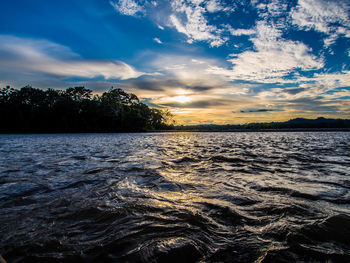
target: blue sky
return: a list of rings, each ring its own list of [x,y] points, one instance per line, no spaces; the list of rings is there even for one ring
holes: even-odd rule
[[[260,121],[276,121],[299,117],[315,117],[319,116],[343,118],[350,118],[350,1],[333,1],[319,0],[271,1],[245,0],[235,1],[213,0],[171,1],[99,0],[43,1],[12,0],[0,2],[0,86],[10,85],[17,88],[28,85],[39,88],[64,88],[83,85],[96,92],[103,92],[112,86],[122,88],[137,95],[150,105],[171,110],[179,124],[214,123],[242,123]]]

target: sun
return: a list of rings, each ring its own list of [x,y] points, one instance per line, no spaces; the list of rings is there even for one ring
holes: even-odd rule
[[[185,103],[190,101],[191,99],[189,97],[185,96],[175,96],[177,97],[173,97],[172,100],[173,100],[180,103]]]

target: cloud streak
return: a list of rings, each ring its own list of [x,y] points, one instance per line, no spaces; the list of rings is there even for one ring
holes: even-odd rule
[[[105,79],[118,79],[123,80],[137,78],[147,73],[137,71],[131,66],[121,61],[113,61],[91,60],[84,59],[66,47],[46,40],[25,39],[6,35],[0,35],[0,68],[4,71],[17,72],[17,74],[29,74],[38,73],[55,76],[59,78],[81,77],[90,79],[101,76]]]
[[[277,111],[283,111],[280,109],[250,109],[246,110],[241,110],[238,112],[243,113],[263,113]]]
[[[163,43],[159,38],[156,37],[152,39],[159,44],[163,44]]]

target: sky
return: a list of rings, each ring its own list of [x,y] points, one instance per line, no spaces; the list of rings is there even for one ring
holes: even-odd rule
[[[169,1],[125,0],[12,0],[0,2],[0,88],[9,85],[18,89],[28,84],[35,88],[48,88],[63,89],[76,86],[83,86],[98,93],[108,90],[113,86],[135,94],[147,105],[161,109],[167,109],[172,113],[177,124],[238,124],[256,122],[283,121],[298,117],[315,118],[320,116],[334,118],[350,118],[350,0],[232,0],[175,0]]]

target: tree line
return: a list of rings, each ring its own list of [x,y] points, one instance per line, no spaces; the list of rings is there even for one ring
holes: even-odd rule
[[[189,125],[185,126],[181,125],[175,127],[176,130],[193,131],[247,131],[270,130],[287,130],[310,129],[316,130],[321,129],[337,129],[350,130],[350,119],[332,119],[321,117],[314,119],[297,118],[282,122],[258,123],[236,124],[227,124],[223,125],[211,124],[193,125]]]
[[[20,89],[15,89],[8,86],[0,90],[0,133],[36,133],[69,132],[135,132],[151,130],[170,129],[174,126],[171,123],[171,115],[169,111],[152,108],[141,102],[135,94],[128,93],[118,88],[112,88],[101,95],[93,95],[91,90],[81,87],[70,88],[63,90],[48,89],[44,90],[26,86]]]

